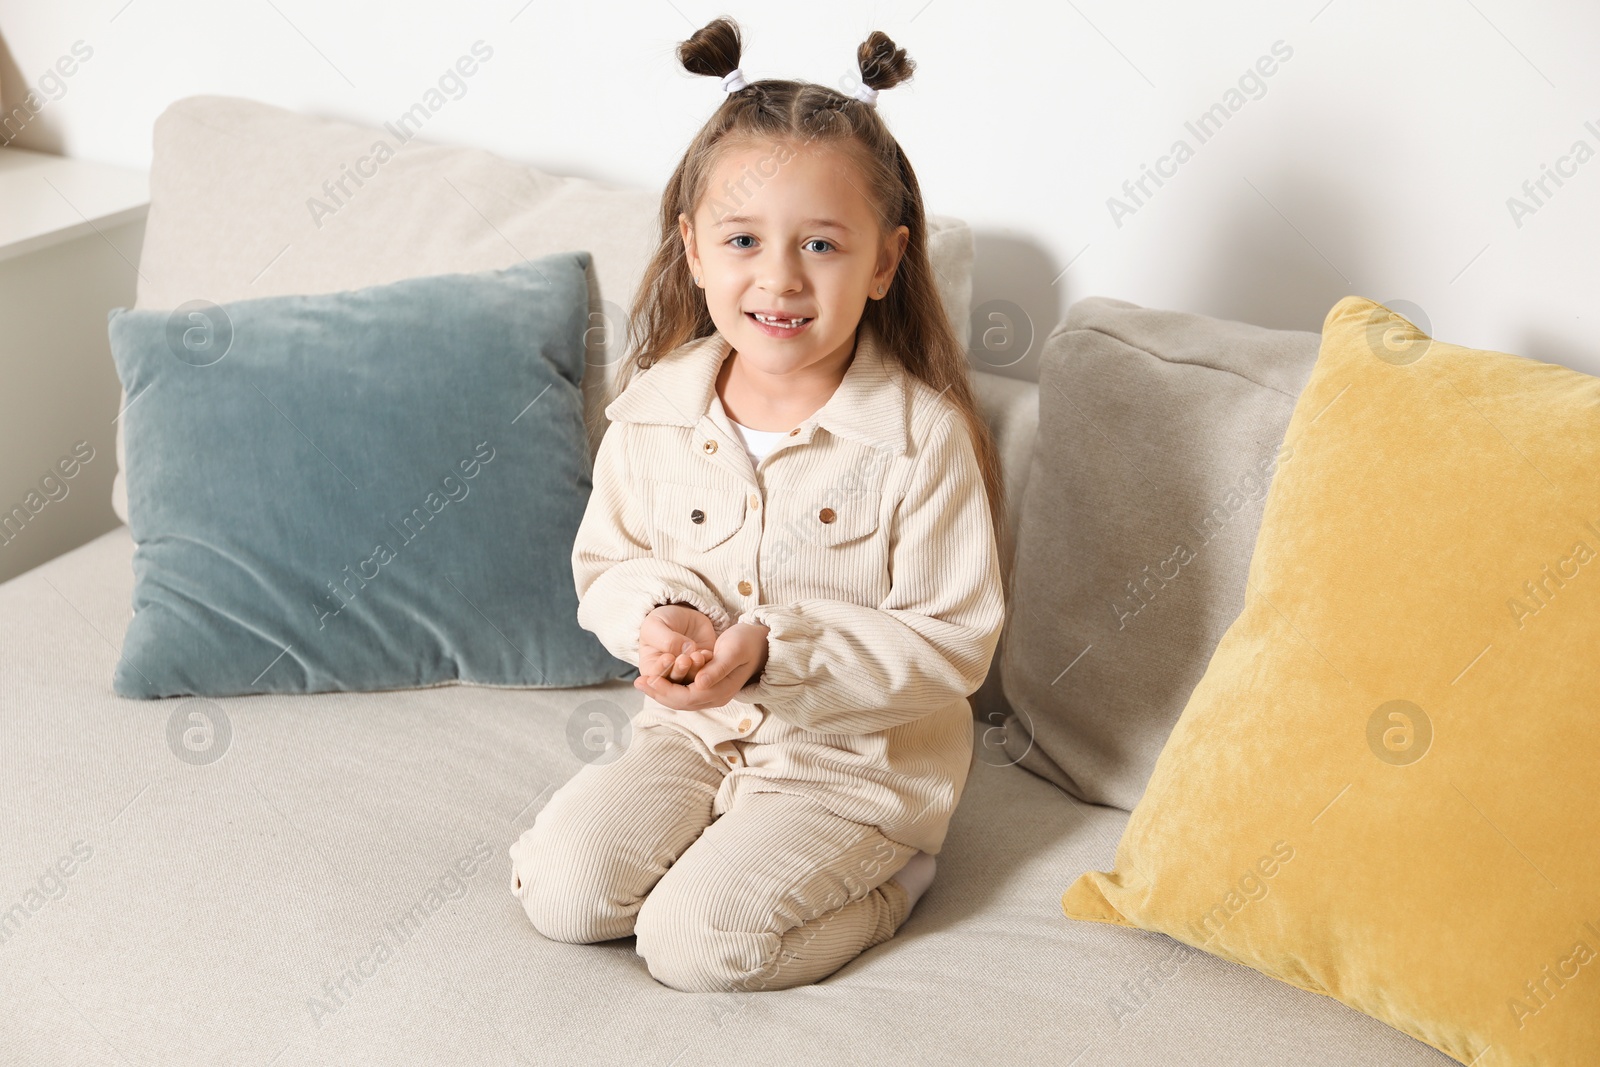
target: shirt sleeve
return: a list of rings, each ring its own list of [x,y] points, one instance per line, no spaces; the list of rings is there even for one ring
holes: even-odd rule
[[[739,700],[766,706],[773,714],[802,728],[831,733],[869,734],[916,720],[978,690],[988,672],[1004,619],[1003,588],[985,484],[963,419],[953,410],[931,431],[896,511],[890,536],[891,590],[877,608],[833,599],[810,599],[755,606],[738,619],[768,626],[768,658],[762,672],[737,693]]]
[[[608,426],[595,457],[592,491],[574,541],[572,563],[578,600],[577,621],[582,628],[595,634],[612,655],[638,668],[638,637],[643,621],[656,606],[680,602],[706,613],[719,633],[731,624],[731,617],[703,578],[687,566],[654,556],[639,487],[633,485],[628,460],[629,424],[615,421]]]

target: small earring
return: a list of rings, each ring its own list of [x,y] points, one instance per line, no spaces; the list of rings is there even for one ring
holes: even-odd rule
[[[694,282],[697,286],[700,284],[700,280],[699,276],[694,276]]]
[[[881,296],[884,292],[884,287],[879,286],[877,290],[877,294]]]

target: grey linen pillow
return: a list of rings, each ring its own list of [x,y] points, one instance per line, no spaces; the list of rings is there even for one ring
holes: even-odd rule
[[[1293,454],[1279,451],[1297,398],[1309,377],[1321,342],[1318,332],[1276,330],[1189,313],[1151,309],[1103,296],[1078,301],[1046,341],[1041,357],[1039,433],[1022,503],[1013,587],[1001,652],[1002,686],[1011,714],[993,738],[1014,762],[1083,800],[1131,811],[1142,795],[1156,760],[1222,635],[1243,608],[1247,573],[1272,473]]]

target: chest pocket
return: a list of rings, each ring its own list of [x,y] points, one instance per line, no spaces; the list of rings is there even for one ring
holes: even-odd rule
[[[823,490],[807,494],[807,504],[792,518],[793,526],[801,538],[812,545],[828,547],[850,544],[873,533],[878,529],[881,490],[837,488]]]
[[[654,481],[649,487],[651,520],[656,534],[695,551],[707,551],[725,542],[741,527],[745,519],[746,495],[743,490]]]

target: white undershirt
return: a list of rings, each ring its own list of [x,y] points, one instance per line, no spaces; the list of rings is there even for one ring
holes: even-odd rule
[[[760,461],[775,448],[778,443],[788,436],[788,431],[765,431],[746,427],[732,419],[721,404],[720,398],[714,395],[714,399],[738,434],[754,465],[759,465]]]

